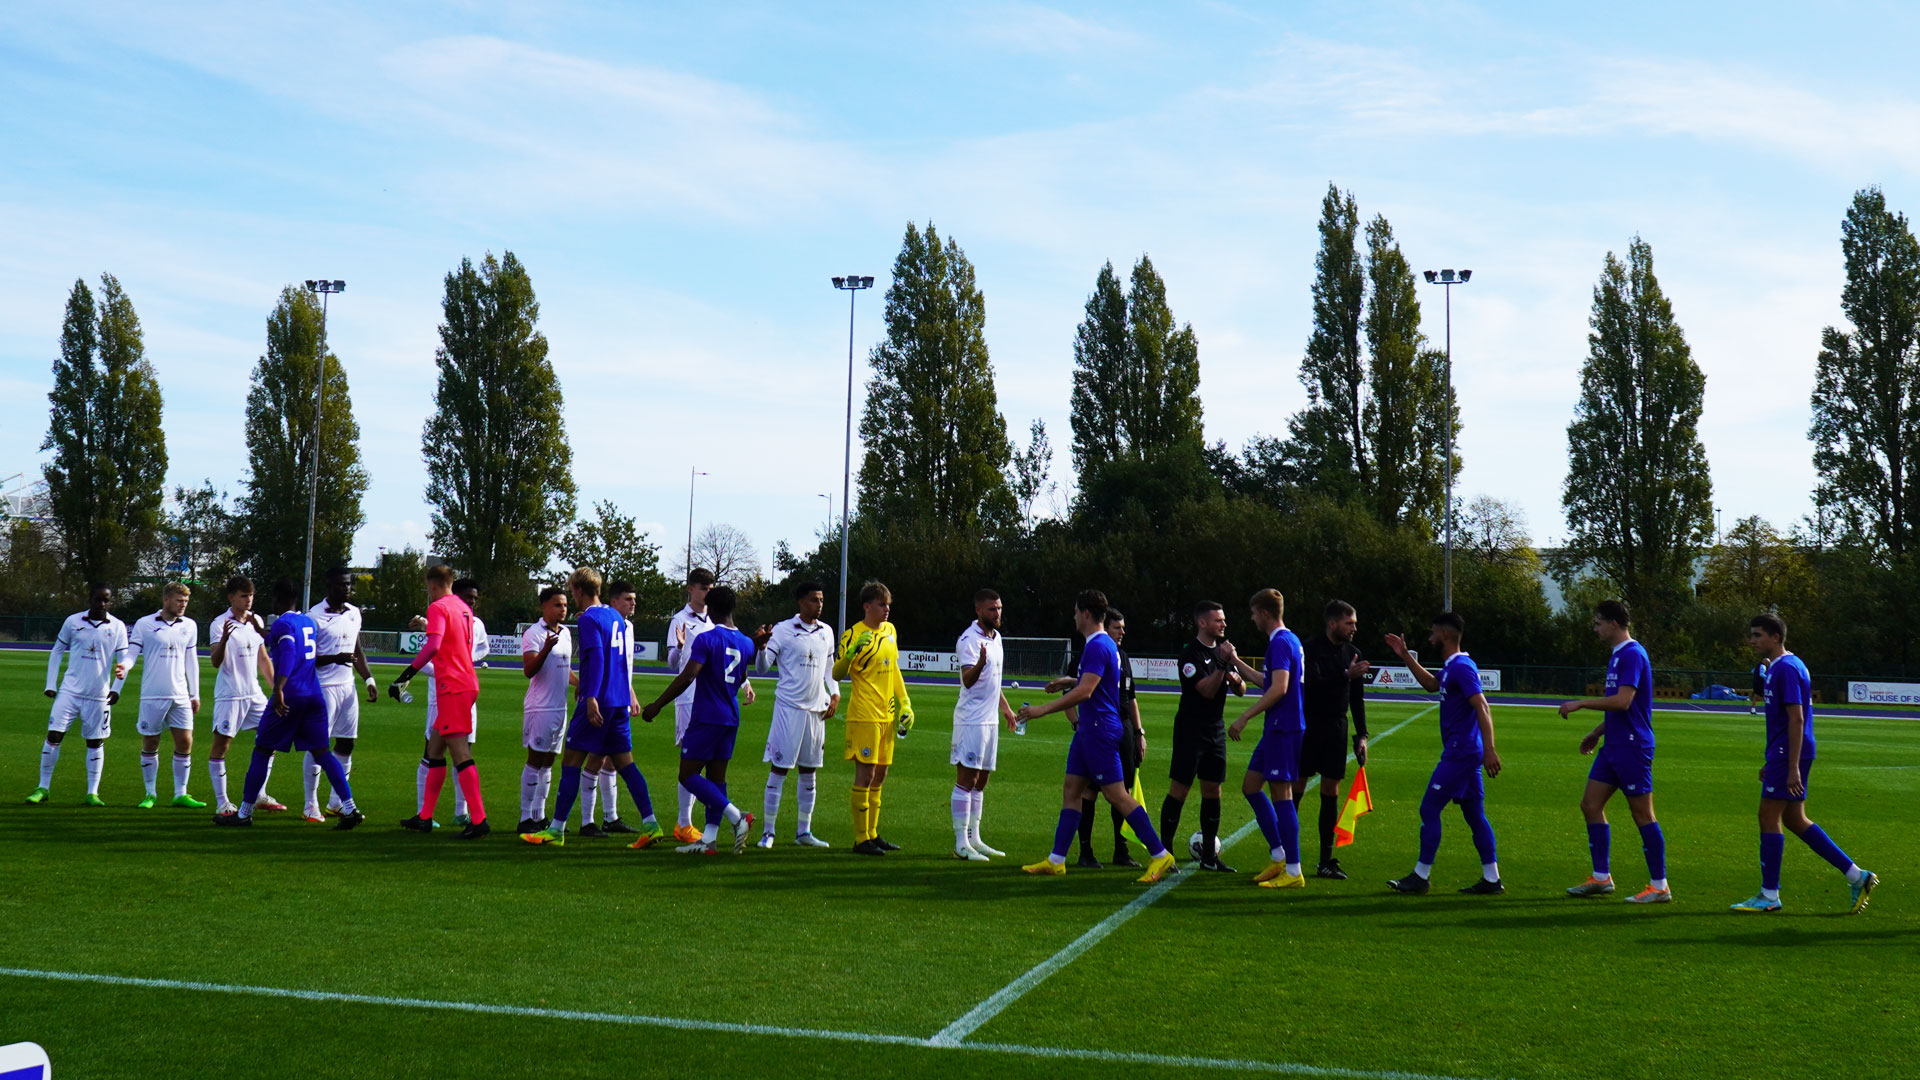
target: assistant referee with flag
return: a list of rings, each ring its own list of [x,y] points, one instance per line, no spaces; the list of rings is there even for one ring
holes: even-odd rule
[[[1352,641],[1358,629],[1355,607],[1338,599],[1330,601],[1324,610],[1326,632],[1303,643],[1302,692],[1306,726],[1297,794],[1313,775],[1321,777],[1319,818],[1320,857],[1315,877],[1340,880],[1347,878],[1334,855],[1336,825],[1339,817],[1340,782],[1346,777],[1349,710],[1353,719],[1352,749],[1358,765],[1365,766],[1367,747],[1363,676],[1371,668]]]

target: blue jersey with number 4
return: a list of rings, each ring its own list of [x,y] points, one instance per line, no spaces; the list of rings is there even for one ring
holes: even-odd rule
[[[616,609],[606,605],[594,605],[581,613],[578,623],[581,670],[576,695],[578,699],[595,698],[601,711],[631,707],[631,686],[628,680],[629,665],[627,658],[631,643],[627,640],[625,619]]]
[[[747,678],[755,650],[753,641],[735,627],[717,625],[697,636],[689,647],[689,661],[699,662],[701,667],[694,681],[695,692],[690,723],[736,726],[740,723],[739,689]]]
[[[317,650],[317,626],[311,618],[300,612],[288,612],[278,617],[269,630],[270,654],[276,675],[286,677],[282,693],[288,700],[319,700],[322,695],[317,679],[315,661]]]

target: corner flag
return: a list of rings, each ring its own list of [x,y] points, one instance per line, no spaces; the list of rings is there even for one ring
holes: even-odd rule
[[[1130,795],[1144,807],[1147,803],[1140,773],[1136,770],[1136,776]],[[1120,830],[1124,837],[1138,843],[1144,844],[1134,832],[1129,824],[1123,823]],[[1,1076],[0,1080],[5,1080]]]
[[[1373,807],[1364,766],[1358,766],[1345,799],[1340,817],[1335,830],[1335,847],[1353,844],[1354,832],[1359,817],[1372,811]]]

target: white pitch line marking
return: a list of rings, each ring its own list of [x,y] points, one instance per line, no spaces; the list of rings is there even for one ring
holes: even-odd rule
[[[1165,879],[1134,898],[1065,946],[978,1004],[928,1040],[936,1045],[956,1045],[1057,971],[1065,967],[1194,874],[1187,872]],[[1375,742],[1389,736],[1438,708],[1436,702],[1369,741]],[[1223,850],[1238,843],[1257,829],[1257,821],[1248,821],[1221,844]],[[1306,788],[1309,792],[1318,782],[1317,776]]]
[[[992,1043],[945,1044],[911,1036],[691,1019],[362,994],[2,967],[0,977],[149,989],[178,990],[277,998],[326,1003],[411,1008],[519,1018],[535,1018],[757,1036],[769,1036],[1055,1059],[1219,1070],[1342,1080],[1457,1080],[1449,1077],[1401,1071],[1360,1070],[1252,1060]]]

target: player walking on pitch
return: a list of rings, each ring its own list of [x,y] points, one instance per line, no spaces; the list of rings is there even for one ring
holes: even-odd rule
[[[541,618],[523,633],[521,642],[523,673],[529,682],[523,703],[523,744],[528,751],[522,781],[520,833],[530,833],[548,827],[545,811],[553,767],[565,733],[567,691],[577,680],[571,670],[572,635],[564,624],[568,613],[568,598],[564,590],[550,586],[540,592]]]
[[[1170,755],[1169,788],[1161,809],[1160,836],[1177,838],[1184,802],[1197,778],[1201,788],[1201,842],[1189,850],[1202,869],[1229,873],[1235,870],[1219,859],[1218,836],[1221,817],[1221,788],[1226,776],[1227,761],[1224,707],[1227,693],[1243,694],[1245,681],[1230,658],[1231,648],[1225,646],[1226,619],[1222,605],[1212,601],[1200,603],[1194,611],[1196,638],[1185,645],[1178,659],[1181,691],[1176,713]]]
[[[975,619],[959,637],[956,647],[961,686],[956,700],[950,760],[957,770],[950,805],[955,836],[954,858],[971,861],[988,861],[989,857],[1003,857],[1005,853],[992,848],[979,839],[985,788],[997,764],[1000,721],[1012,726],[1015,714],[1003,693],[1004,645],[1000,632],[1004,604],[997,591],[982,588],[973,595]]]
[[[695,691],[693,714],[680,745],[681,757],[679,775],[681,785],[694,792],[705,807],[707,823],[701,840],[675,849],[682,854],[715,854],[719,823],[723,820],[734,827],[733,854],[741,854],[746,848],[754,818],[731,803],[726,790],[726,775],[738,733],[742,691],[749,705],[755,698],[748,675],[755,651],[752,640],[733,626],[732,614],[736,603],[735,591],[727,586],[716,586],[706,595],[708,612],[715,624],[696,639],[682,669],[661,695],[642,709],[642,719],[650,723],[668,701],[674,701],[690,685]]]
[[[378,703],[378,689],[361,647],[362,609],[351,603],[353,576],[346,568],[336,567],[327,572],[325,598],[308,611],[319,632],[316,662],[319,684],[326,703],[334,753],[345,776],[351,777],[352,756],[358,733],[360,705],[355,676],[362,680],[368,703]],[[308,754],[304,767],[305,819],[316,822],[324,820],[318,801],[318,786],[322,771],[316,756]],[[342,810],[338,790],[330,793],[326,813],[337,816]]]
[[[111,614],[114,591],[102,581],[89,584],[88,608],[65,619],[48,658],[45,693],[53,702],[41,754],[39,784],[25,800],[32,805],[45,802],[66,733],[75,719],[80,720],[85,748],[86,793],[83,803],[92,806],[106,806],[98,791],[104,763],[104,742],[111,734],[111,706],[119,700],[119,685],[115,680],[124,678],[129,641],[127,625]],[[62,656],[67,660],[65,678],[59,678]]]
[[[855,761],[851,806],[856,841],[851,850],[857,855],[880,856],[900,848],[878,835],[882,787],[893,758],[895,741],[913,727],[912,707],[899,666],[897,632],[890,620],[891,592],[880,582],[868,582],[859,593],[864,618],[843,633],[833,672],[834,680],[850,679],[844,759]]]
[[[716,583],[715,575],[706,569],[696,567],[689,571],[686,582],[686,604],[670,620],[667,639],[667,668],[676,675],[682,670],[693,644],[701,634],[712,628],[714,623],[707,610],[707,596]],[[701,841],[702,833],[692,826],[692,809],[697,800],[692,792],[683,786],[678,789],[678,815],[673,837],[682,844]],[[690,686],[675,702],[675,746],[679,746],[692,716],[694,690]]]
[[[461,839],[477,839],[489,833],[477,772],[468,742],[477,700],[477,679],[472,662],[473,611],[452,593],[453,571],[445,565],[429,567],[425,574],[430,598],[425,642],[413,661],[388,689],[398,699],[401,689],[428,663],[437,661],[434,676],[439,710],[430,741],[426,790],[417,814],[400,822],[405,829],[428,832],[434,828],[433,817],[446,778],[447,760],[451,757],[456,773],[456,782],[465,792],[471,819],[461,834]]]
[[[1062,796],[1063,805],[1049,857],[1021,868],[1028,874],[1057,876],[1066,874],[1065,861],[1082,817],[1082,803],[1089,790],[1098,790],[1120,811],[1152,856],[1139,883],[1155,884],[1174,868],[1175,861],[1153,829],[1148,812],[1134,800],[1124,786],[1119,744],[1123,734],[1120,695],[1119,651],[1103,627],[1108,606],[1104,593],[1086,589],[1076,598],[1074,617],[1077,631],[1085,638],[1076,687],[1064,696],[1038,706],[1024,704],[1015,717],[1021,721],[1077,707],[1078,715],[1068,753]]]
[[[146,793],[138,808],[152,808],[157,800],[158,747],[162,731],[170,732],[174,748],[172,761],[175,793],[171,806],[202,809],[206,804],[186,793],[190,774],[193,720],[200,702],[200,674],[197,623],[183,614],[191,595],[186,585],[174,581],[164,586],[161,609],[138,620],[130,631],[126,663],[113,684],[116,692],[123,688],[127,675],[144,655],[148,660],[142,677],[137,728],[142,737],[141,764]]]
[[[1651,775],[1656,743],[1652,727],[1653,688],[1651,663],[1645,648],[1630,635],[1628,606],[1617,600],[1606,600],[1596,607],[1592,625],[1597,637],[1611,648],[1603,697],[1568,701],[1558,708],[1563,718],[1585,708],[1604,712],[1604,718],[1579,744],[1581,754],[1596,754],[1580,804],[1586,823],[1593,869],[1586,881],[1566,890],[1571,897],[1590,897],[1611,894],[1616,890],[1610,872],[1610,830],[1604,808],[1616,790],[1622,791],[1641,836],[1651,884],[1626,902],[1640,904],[1667,903],[1672,899],[1666,875],[1664,834],[1654,814]]]
[[[335,830],[352,830],[365,819],[355,803],[343,767],[327,746],[330,728],[326,700],[316,675],[319,631],[313,619],[299,611],[297,589],[291,581],[283,578],[274,584],[275,607],[282,612],[267,632],[272,663],[274,692],[270,706],[260,719],[238,809],[215,815],[215,825],[250,827],[274,753],[301,749],[317,762],[341,798],[341,811]]]
[[[1224,648],[1244,679],[1263,678],[1263,693],[1227,729],[1228,736],[1237,742],[1254,715],[1263,715],[1263,733],[1249,761],[1241,786],[1270,849],[1270,864],[1253,879],[1257,886],[1276,889],[1305,887],[1300,854],[1297,786],[1302,783],[1301,757],[1306,725],[1302,700],[1302,650],[1298,637],[1284,625],[1284,597],[1277,589],[1262,589],[1249,599],[1251,619],[1267,640],[1263,670],[1259,672],[1240,658],[1229,641]]]
[[[255,591],[252,580],[238,575],[225,582],[229,609],[216,617],[210,628],[211,662],[216,671],[212,721],[213,737],[207,766],[218,813],[234,811],[230,798],[225,758],[232,742],[242,731],[257,730],[267,705],[267,696],[260,687],[262,677],[271,686],[274,680],[272,663],[266,647],[266,625],[253,610]],[[287,809],[266,794],[266,776],[261,779],[258,810],[281,811]]]
[[[603,837],[619,834],[639,834],[641,830],[621,820],[618,815],[616,782],[619,778],[619,769],[600,754],[589,754],[585,760],[581,787],[582,826],[578,835],[582,837]],[[635,699],[631,691],[635,653],[639,649],[632,617],[637,605],[634,587],[628,581],[618,580],[605,587],[605,601],[622,619],[626,643],[624,676],[629,689],[629,702]],[[658,839],[650,833],[644,842],[628,846],[645,848]],[[600,815],[601,824],[594,824],[596,809]]]
[[[1816,748],[1811,707],[1810,674],[1802,661],[1783,647],[1787,629],[1781,617],[1770,613],[1755,616],[1749,623],[1749,645],[1768,664],[1765,698],[1767,741],[1763,766],[1760,771],[1761,797],[1759,812],[1762,888],[1755,896],[1731,906],[1733,911],[1768,912],[1780,910],[1779,888],[1784,849],[1783,823],[1817,854],[1844,873],[1850,889],[1850,914],[1863,911],[1879,879],[1853,862],[1804,811]]]
[[[1387,883],[1396,892],[1423,894],[1430,890],[1429,876],[1442,837],[1441,812],[1449,801],[1460,804],[1482,863],[1482,879],[1458,891],[1470,894],[1499,894],[1504,892],[1498,869],[1495,836],[1484,810],[1485,794],[1482,776],[1497,777],[1501,770],[1490,710],[1482,690],[1477,665],[1460,647],[1465,621],[1456,613],[1446,612],[1434,617],[1429,640],[1442,651],[1442,670],[1437,676],[1421,666],[1400,635],[1388,634],[1385,639],[1425,690],[1442,694],[1438,708],[1443,749],[1421,804],[1420,854],[1413,873]]]
[[[832,678],[834,630],[820,618],[824,608],[824,586],[810,581],[795,587],[796,617],[766,629],[765,653],[778,661],[778,671],[771,726],[763,757],[770,767],[763,803],[762,834],[756,844],[762,848],[774,847],[777,819],[789,769],[797,769],[798,816],[795,843],[801,847],[830,847],[810,832],[817,793],[817,772],[824,762],[825,723],[837,712],[840,698],[838,682]]]
[[[1357,615],[1352,605],[1338,599],[1330,601],[1324,610],[1325,634],[1313,637],[1302,645],[1303,710],[1306,724],[1300,783],[1296,791],[1296,804],[1306,782],[1316,775],[1321,778],[1318,822],[1319,860],[1315,877],[1342,881],[1348,878],[1333,855],[1339,811],[1340,783],[1345,778],[1348,749],[1348,721],[1350,712],[1353,726],[1351,747],[1357,764],[1365,766],[1367,746],[1363,675],[1372,667],[1353,643],[1357,628]]]
[[[1130,657],[1122,647],[1126,634],[1125,618],[1118,608],[1109,607],[1104,620],[1104,628],[1116,646],[1119,662],[1120,697],[1122,734],[1119,744],[1122,767],[1122,783],[1130,793],[1134,790],[1139,765],[1145,754],[1146,742],[1140,718]],[[1095,826],[1094,815],[1097,808],[1097,794],[1089,794],[1083,801],[1079,832],[1081,854],[1075,865],[1098,870],[1101,866],[1091,847]],[[1110,806],[1114,851],[1112,865],[1118,868],[1140,869],[1142,865],[1131,858],[1123,833],[1125,821],[1119,808]],[[1051,692],[1065,692],[1077,682],[1077,677],[1050,682],[1046,688]]]
[[[582,763],[594,757],[609,762],[626,783],[642,816],[641,836],[629,847],[643,850],[664,835],[654,817],[648,786],[632,755],[630,712],[632,707],[629,624],[617,609],[600,603],[601,579],[595,569],[577,567],[568,579],[569,592],[580,611],[578,622],[581,665],[576,682],[576,707],[567,729],[561,763],[561,782],[554,818],[546,828],[522,832],[521,840],[536,845],[564,846],[567,820],[582,791]]]

